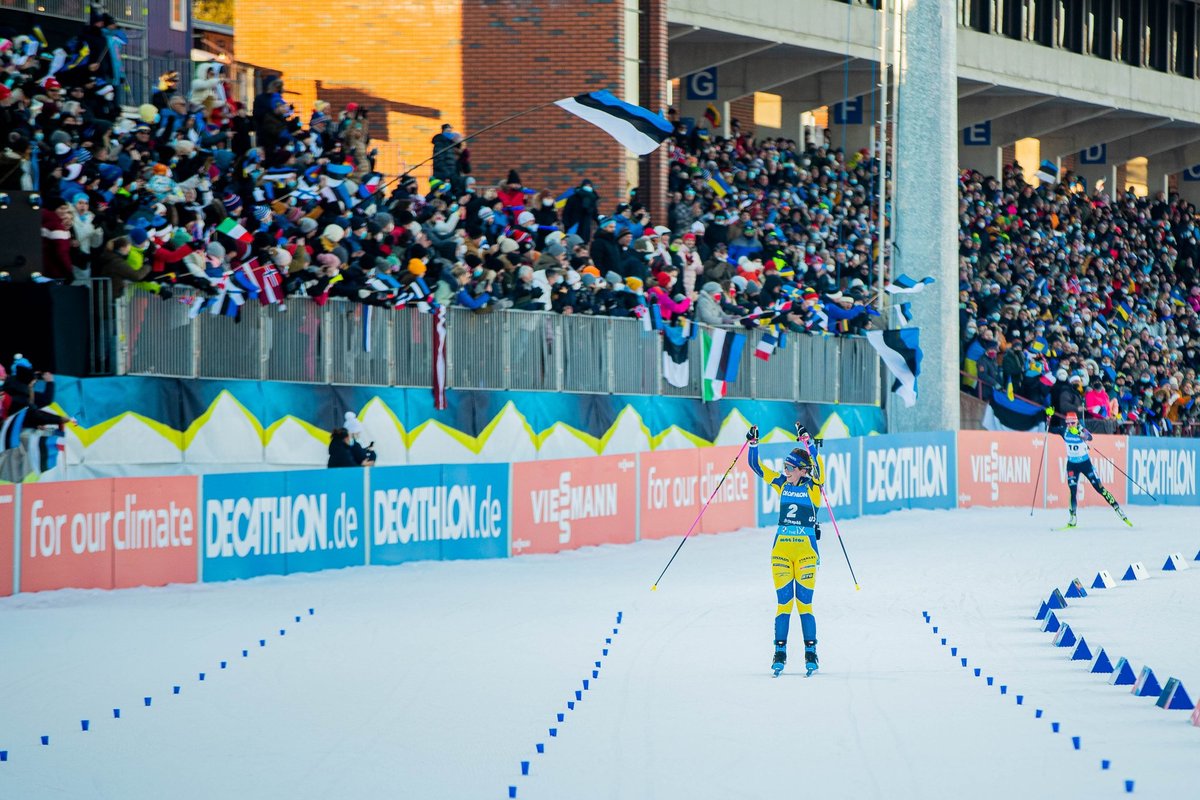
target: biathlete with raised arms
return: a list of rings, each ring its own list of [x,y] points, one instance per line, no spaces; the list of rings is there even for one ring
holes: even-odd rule
[[[752,426],[747,434],[749,445],[748,462],[751,469],[781,495],[778,525],[771,552],[771,562],[777,602],[772,670],[777,677],[786,665],[786,647],[793,604],[800,617],[808,676],[818,669],[816,625],[812,608],[816,575],[820,560],[817,544],[821,532],[816,520],[816,510],[820,504],[820,488],[824,481],[823,470],[817,456],[817,445],[803,426],[797,424],[797,441],[801,446],[792,450],[785,458],[782,475],[759,461],[757,426]]]
[[[1048,431],[1059,435],[1063,438],[1066,448],[1066,468],[1070,499],[1070,518],[1065,528],[1073,528],[1077,526],[1077,492],[1079,479],[1081,475],[1089,481],[1094,488],[1109,504],[1118,515],[1127,525],[1132,526],[1132,522],[1127,517],[1110,491],[1105,488],[1096,473],[1090,458],[1090,447],[1088,443],[1093,439],[1092,433],[1079,423],[1078,415],[1074,412],[1068,412],[1062,417],[1064,422],[1061,427],[1051,424],[1055,416],[1055,410],[1051,407],[1046,409],[1048,420]]]

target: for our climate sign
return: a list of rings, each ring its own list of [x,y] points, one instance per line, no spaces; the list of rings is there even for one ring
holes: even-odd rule
[[[204,477],[204,581],[210,581],[317,570],[365,564],[364,515],[362,506],[365,472],[347,469],[240,475],[213,475]]]
[[[504,558],[508,553],[507,531],[508,466],[502,463],[437,467],[398,467],[374,469],[371,476],[371,563],[390,564],[423,559]]]

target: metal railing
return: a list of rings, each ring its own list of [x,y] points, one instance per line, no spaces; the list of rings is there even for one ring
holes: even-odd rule
[[[204,312],[192,319],[189,305],[134,291],[118,301],[119,371],[130,374],[386,386],[430,386],[432,373],[432,317],[412,309],[391,310],[333,299],[323,306],[299,297],[282,306],[246,302],[237,320]],[[703,368],[699,337],[689,341],[689,381],[686,387],[674,387],[662,380],[662,336],[645,332],[639,320],[519,311],[476,312],[452,307],[448,312],[447,383],[452,388],[701,397]],[[865,339],[791,334],[767,361],[753,356],[763,332],[750,330],[736,381],[728,386],[726,397],[878,405],[880,396],[880,361]]]

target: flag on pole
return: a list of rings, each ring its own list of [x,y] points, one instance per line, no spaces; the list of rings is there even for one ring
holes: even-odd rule
[[[721,125],[721,117],[720,113],[713,103],[709,102],[707,105],[703,116],[710,124],[714,129]]]
[[[911,322],[913,317],[911,307],[911,301],[893,306],[895,312],[897,317],[897,326],[900,328],[906,327]]]
[[[706,169],[702,173],[702,177],[705,182],[714,192],[718,197],[723,198],[732,192],[732,188],[722,177],[719,172],[712,172]]]
[[[663,326],[663,378],[670,385],[682,388],[688,386],[690,375],[689,350],[689,337],[682,326]]]
[[[217,226],[216,230],[220,233],[241,242],[247,243],[251,242],[253,238],[251,234],[232,217],[228,217]]]
[[[603,130],[629,150],[639,155],[646,155],[654,151],[673,133],[673,127],[666,119],[644,108],[621,101],[609,92],[602,90],[582,94],[556,101],[555,105]]]
[[[755,350],[755,357],[768,362],[779,343],[779,337],[770,331],[765,331]]]
[[[725,384],[736,381],[745,339],[744,335],[717,328],[719,329],[704,329],[702,342],[704,373],[704,399],[709,400],[724,397],[726,390]]]
[[[867,331],[866,335],[869,342],[879,355],[895,379],[891,391],[899,395],[907,408],[915,405],[917,398],[917,379],[919,375],[922,352],[919,347],[919,328],[908,327],[898,330],[876,331]]]
[[[447,330],[446,326],[447,312],[445,306],[438,306],[434,311],[433,337],[432,390],[435,409],[444,411],[447,407],[446,390],[446,377],[447,367],[446,354]]]
[[[1058,169],[1057,164],[1053,161],[1047,160],[1043,160],[1036,174],[1036,176],[1040,182],[1055,185],[1058,181]]]
[[[902,273],[885,287],[885,292],[889,294],[894,294],[917,293],[922,292],[928,284],[935,282],[935,278],[928,276],[916,281],[908,275]]]

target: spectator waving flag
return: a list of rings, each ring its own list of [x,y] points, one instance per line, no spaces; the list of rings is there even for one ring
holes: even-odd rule
[[[778,345],[780,341],[780,337],[771,330],[764,331],[761,339],[756,347],[754,356],[762,360],[768,361]]]
[[[714,192],[718,197],[722,198],[728,195],[732,190],[728,183],[723,179],[719,172],[712,172],[706,169],[702,173],[702,177],[705,182]]]
[[[900,328],[906,327],[911,322],[913,317],[910,302],[906,302],[892,306],[897,315],[897,326]]]
[[[889,294],[895,294],[918,293],[923,291],[927,285],[936,281],[930,275],[919,280],[915,280],[906,274],[902,273],[885,287],[885,292]]]
[[[704,372],[703,400],[708,401],[718,399],[726,394],[726,384],[736,380],[745,338],[744,335],[721,329],[704,329],[701,341]]]
[[[919,376],[922,353],[919,346],[919,328],[909,327],[900,330],[868,331],[866,335],[869,342],[879,355],[895,379],[891,390],[900,396],[907,408],[915,405],[917,398],[917,377]]]
[[[708,103],[704,113],[704,117],[714,129],[721,124],[721,117],[720,113],[713,103]]]
[[[232,217],[228,217],[216,227],[216,231],[239,242],[248,243],[252,241],[253,236]]]
[[[1057,184],[1058,180],[1058,168],[1055,162],[1048,160],[1043,160],[1036,174],[1036,176],[1040,182],[1052,185]]]
[[[559,100],[555,104],[564,110],[589,122],[607,133],[629,150],[639,155],[647,155],[659,147],[673,133],[673,127],[666,119],[646,109],[621,101],[609,92],[601,90]]]

